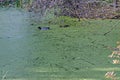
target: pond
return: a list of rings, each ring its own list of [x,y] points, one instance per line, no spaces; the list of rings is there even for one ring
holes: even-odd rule
[[[59,24],[56,24],[57,18],[50,24],[45,24],[39,23],[39,25],[34,23],[32,21],[29,15],[26,11],[20,9],[12,8],[0,8],[0,79],[5,80],[102,80],[106,80],[104,76],[105,73],[110,70],[114,71],[114,67],[116,67],[115,70],[120,70],[118,64],[118,66],[111,64],[111,60],[107,56],[112,53],[111,52],[106,46],[115,47],[115,43],[120,40],[120,38],[118,34],[120,33],[119,28],[120,30],[119,21],[113,20],[89,20],[79,22],[72,18],[73,19],[69,18],[66,17],[66,23],[71,25],[70,26],[70,27],[65,28],[61,28]],[[38,29],[39,26],[42,27],[46,27],[46,26],[50,27],[50,30],[42,30]],[[106,35],[103,35],[110,30],[113,28],[111,32]],[[115,28],[114,26],[113,24],[115,24]],[[119,74],[118,72],[118,76],[120,76]]]

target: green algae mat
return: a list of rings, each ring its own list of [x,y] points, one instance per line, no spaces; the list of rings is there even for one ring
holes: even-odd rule
[[[10,9],[0,9],[0,79],[3,80],[113,80],[113,78],[115,78],[119,80],[120,74],[120,66],[119,64],[113,64],[113,61],[114,57],[110,58],[109,55],[111,55],[113,51],[113,50],[119,44],[117,44],[120,40],[120,21],[118,20],[99,20],[101,19],[93,20],[81,20],[80,22],[75,19],[70,18],[66,17],[61,17],[56,20],[53,19],[49,21],[44,22],[40,24],[31,25],[31,23],[33,24],[29,18],[28,14],[26,12],[16,9],[12,8]],[[50,26],[50,30],[43,31],[38,29],[37,26]],[[58,27],[62,24],[66,24],[71,26],[70,27],[64,28],[62,28]],[[60,23],[61,19],[64,19],[64,23]],[[119,58],[117,58],[118,63],[119,63]]]

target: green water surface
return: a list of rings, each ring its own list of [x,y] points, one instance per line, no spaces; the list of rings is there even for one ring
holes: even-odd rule
[[[107,20],[103,21],[101,20],[95,21],[97,20],[91,20],[89,23],[85,22],[81,23],[81,26],[85,26],[80,28],[79,26],[74,27],[74,26],[69,27],[71,28],[60,28],[56,25],[50,25],[44,24],[51,27],[51,30],[46,31],[42,31],[38,30],[37,26],[31,25],[31,22],[28,15],[25,11],[12,8],[8,9],[4,8],[0,10],[0,79],[5,78],[2,80],[104,80],[104,74],[108,71],[114,70],[119,71],[120,71],[119,65],[113,65],[111,61],[112,60],[108,58],[108,56],[112,51],[108,50],[105,46],[110,46],[115,47],[116,45],[116,41],[120,40],[118,33],[120,33],[119,28],[120,30],[119,23],[115,29],[105,36],[104,35],[105,32],[109,31],[112,25],[117,23],[117,21],[113,20]]]

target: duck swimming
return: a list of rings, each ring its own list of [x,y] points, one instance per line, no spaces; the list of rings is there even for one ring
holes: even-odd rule
[[[38,27],[39,30],[50,30],[50,27]]]

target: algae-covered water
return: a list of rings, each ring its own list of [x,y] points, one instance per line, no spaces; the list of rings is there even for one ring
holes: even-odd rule
[[[38,30],[37,25],[30,25],[33,24],[30,19],[28,13],[22,10],[13,8],[8,9],[4,8],[1,8],[0,11],[0,79],[5,80],[103,80],[105,79],[104,74],[108,71],[119,71],[119,65],[113,65],[111,61],[113,61],[107,57],[112,51],[106,48],[109,47],[115,47],[116,45],[116,41],[120,40],[118,33],[120,33],[119,28],[120,30],[119,23],[119,22],[115,20],[91,20],[88,22],[76,22],[73,20],[76,23],[69,23],[73,25],[69,28],[59,28],[59,26],[55,24],[45,24],[41,26],[50,26],[51,30],[46,31],[42,31]],[[112,24],[117,24],[115,28],[109,33],[107,35],[103,35],[107,32],[115,25]]]

